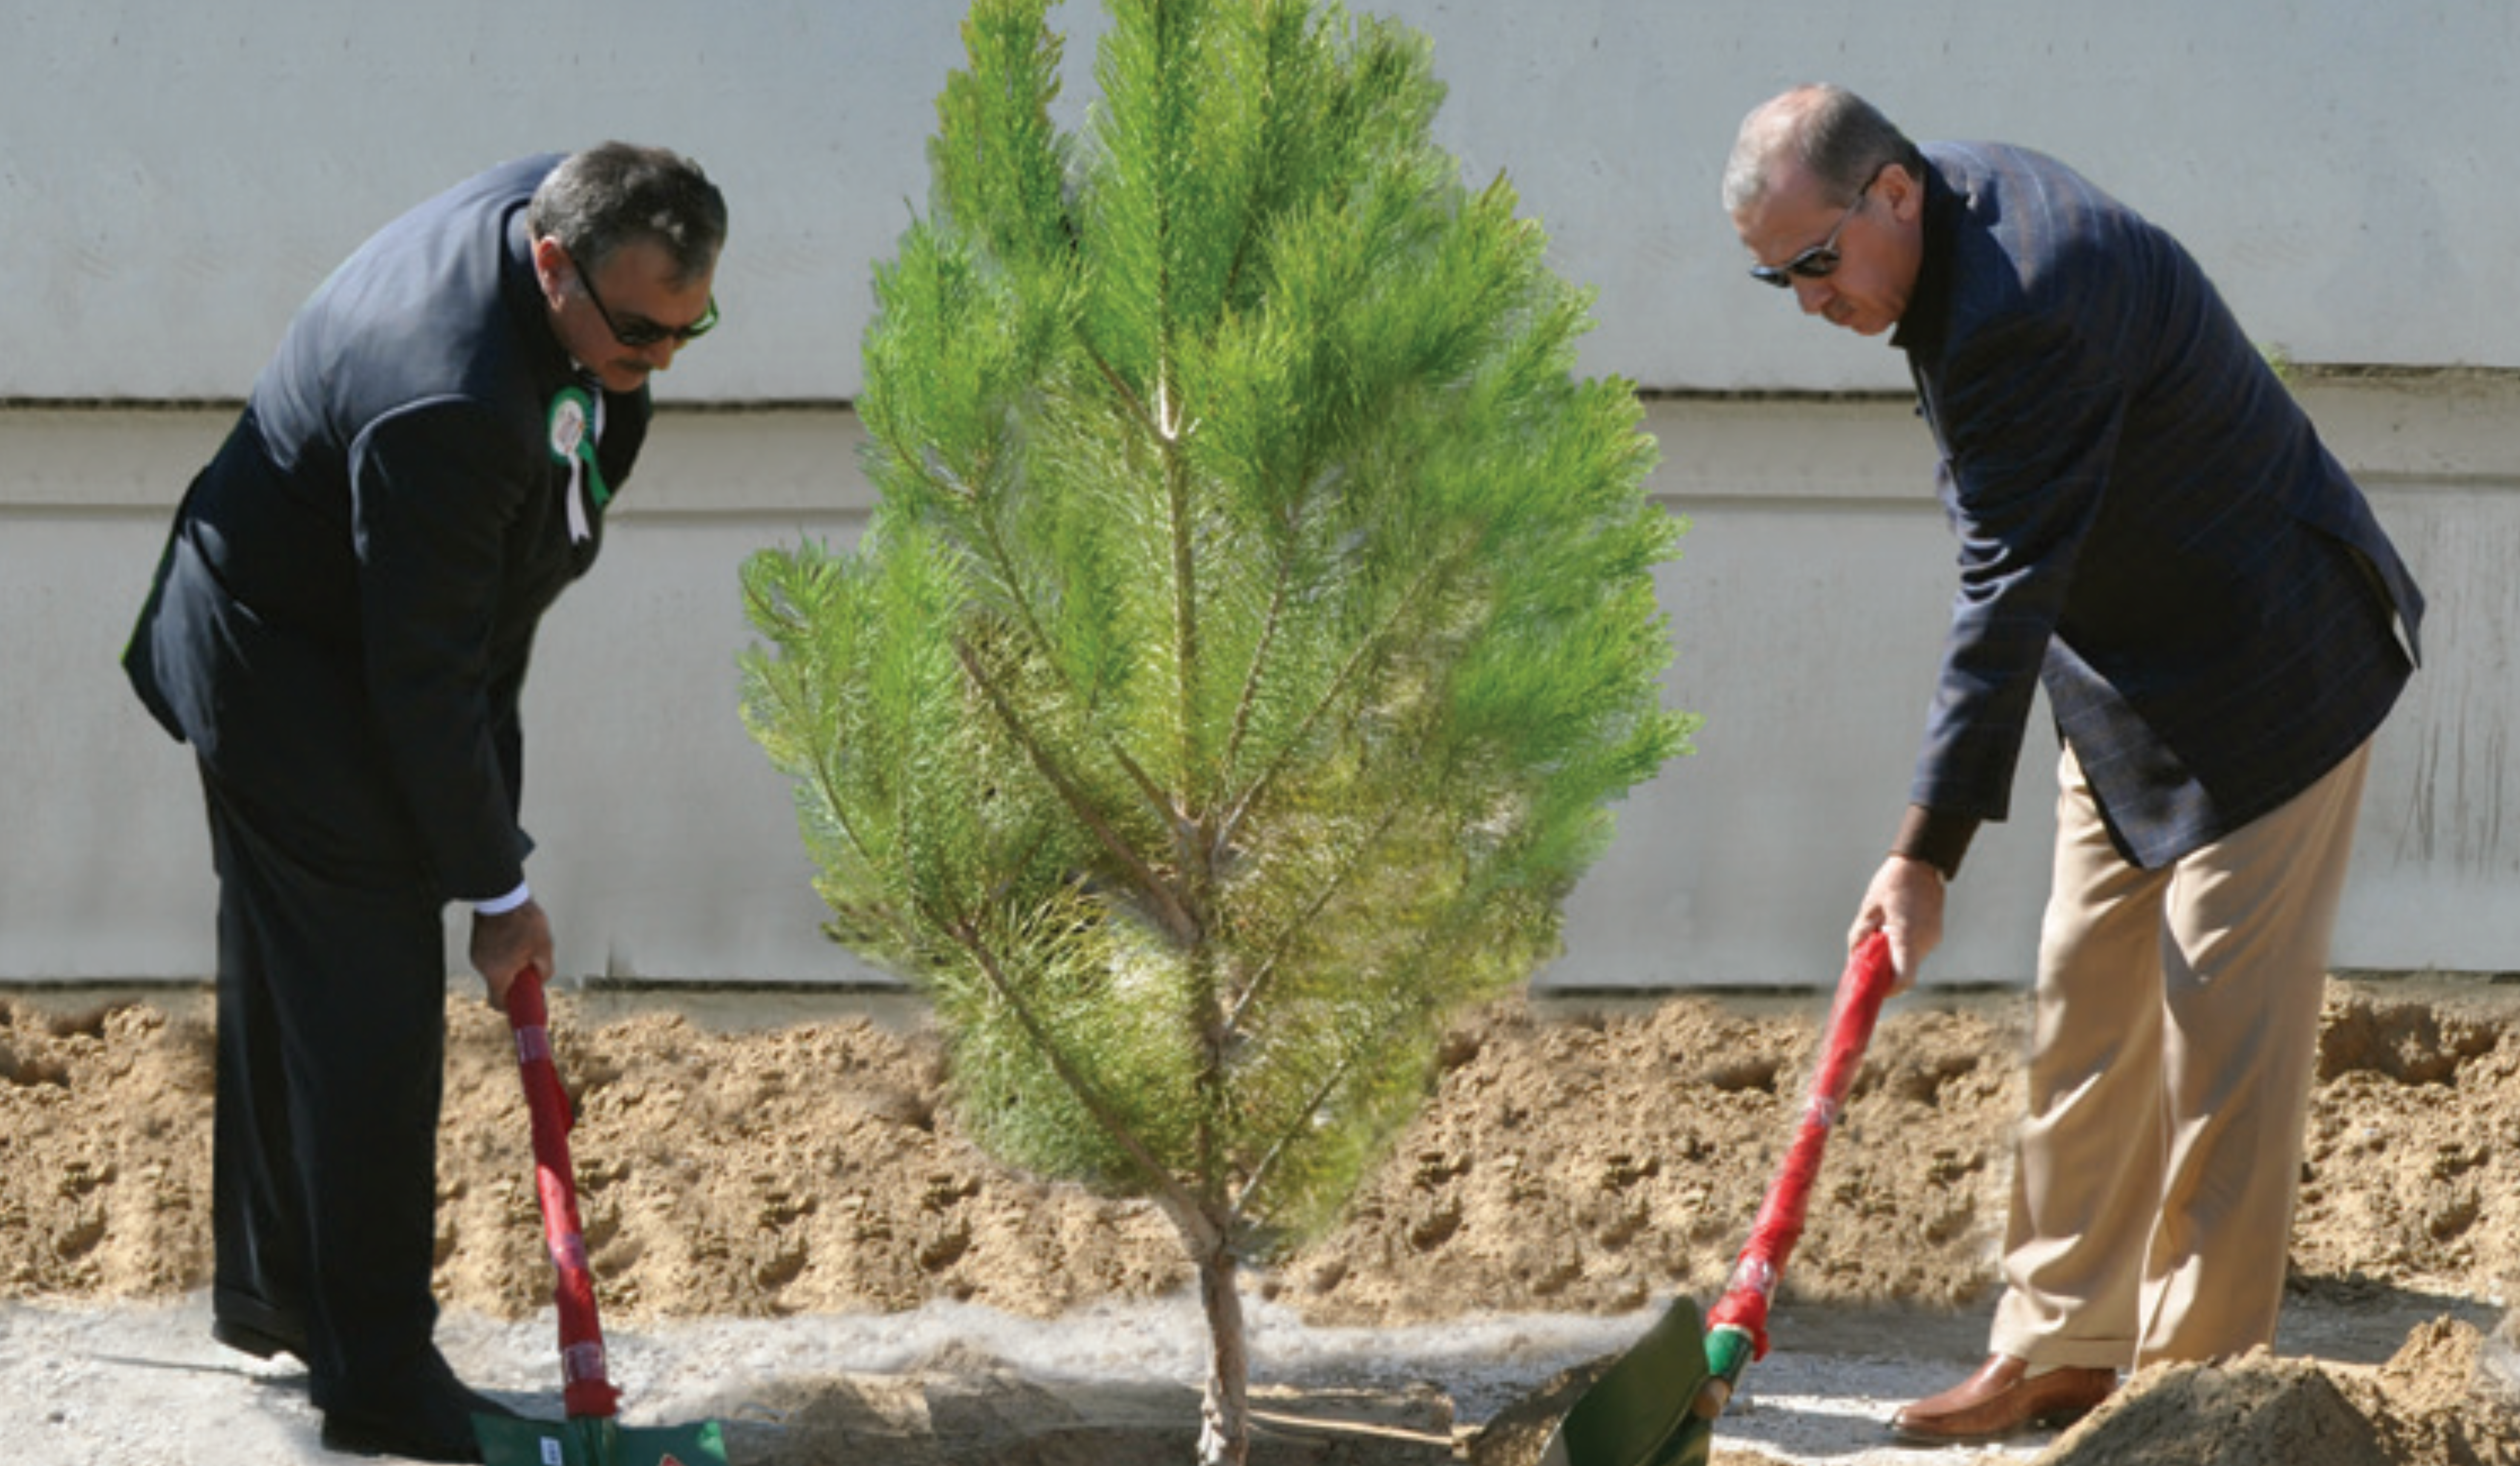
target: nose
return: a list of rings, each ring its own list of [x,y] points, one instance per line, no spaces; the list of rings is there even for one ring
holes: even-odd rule
[[[637,355],[652,371],[662,372],[670,369],[675,356],[683,342],[672,336],[639,349]]]
[[[1794,281],[1795,295],[1801,308],[1806,315],[1822,315],[1826,306],[1834,297],[1834,291],[1826,278],[1798,277]]]

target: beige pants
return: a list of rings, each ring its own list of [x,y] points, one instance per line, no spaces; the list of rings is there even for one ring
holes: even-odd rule
[[[2329,943],[2367,766],[2368,743],[2289,803],[2163,869],[2141,870],[2115,853],[2072,751],[2061,757],[2054,881],[2041,935],[2025,1122],[2018,1139],[2003,1272],[2007,1287],[1992,1324],[1992,1348],[2044,1366],[2135,1368],[2158,1360],[2223,1358],[2272,1341],[2282,1290]]]

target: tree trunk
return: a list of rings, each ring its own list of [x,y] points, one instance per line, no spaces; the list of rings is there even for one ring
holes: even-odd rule
[[[1220,1226],[1216,1242],[1198,1255],[1199,1289],[1210,1331],[1210,1367],[1201,1405],[1200,1466],[1245,1466],[1249,1441],[1247,1340],[1242,1311],[1236,1285],[1236,1260]]]

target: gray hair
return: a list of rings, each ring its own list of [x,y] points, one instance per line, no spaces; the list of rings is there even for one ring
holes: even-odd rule
[[[567,155],[540,184],[527,206],[526,223],[533,236],[556,238],[584,272],[599,271],[616,248],[638,240],[652,241],[668,251],[678,282],[688,282],[712,270],[727,231],[727,208],[722,195],[695,162],[666,150],[610,142]]]
[[[1834,85],[1817,84],[1796,88],[1761,106],[1745,119],[1723,176],[1723,199],[1727,213],[1735,213],[1762,198],[1771,186],[1774,163],[1789,157],[1810,173],[1834,204],[1848,205],[1882,167],[1895,162],[1921,180],[1925,166],[1920,149],[1881,112],[1856,94]]]

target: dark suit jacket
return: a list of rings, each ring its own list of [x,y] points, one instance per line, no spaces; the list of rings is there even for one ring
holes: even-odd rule
[[[2283,804],[2362,743],[2379,726],[2411,670],[2423,600],[2364,500],[2180,244],[2056,161],[2019,149],[1971,143],[1927,146],[1925,266],[1893,341],[1907,352],[1942,455],[1940,489],[1959,541],[1960,584],[1912,797],[1938,817],[2002,819],[2037,679],[2044,679],[2061,734],[2080,759],[2121,853],[2147,868],[2164,865]]]
[[[570,527],[571,471],[553,444],[552,416],[563,388],[586,388],[547,323],[521,216],[532,190],[559,159],[550,155],[504,165],[459,185],[386,226],[333,274],[297,313],[228,439],[188,491],[124,661],[138,694],[171,734],[190,741],[222,793],[299,860],[334,878],[363,886],[431,885],[443,899],[489,899],[517,886],[529,843],[518,823],[522,755],[518,700],[539,616],[601,549],[601,506],[586,502],[583,540]],[[646,391],[603,398],[603,480],[616,490],[628,475],[650,415]]]

